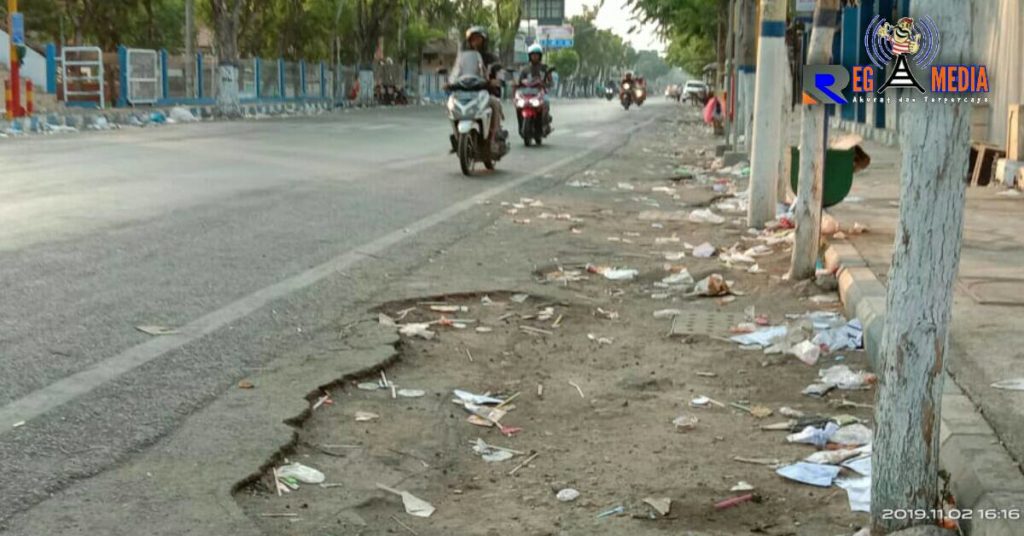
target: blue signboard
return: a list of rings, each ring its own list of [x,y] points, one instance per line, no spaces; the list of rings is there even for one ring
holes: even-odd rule
[[[549,40],[540,40],[540,45],[546,49],[573,48],[574,44],[574,40],[570,39],[553,39]]]
[[[24,17],[22,12],[16,12],[11,15],[12,30],[11,35],[12,42],[17,45],[21,45],[25,43]]]

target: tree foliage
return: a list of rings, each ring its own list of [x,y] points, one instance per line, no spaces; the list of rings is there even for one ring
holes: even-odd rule
[[[705,65],[716,59],[716,43],[719,19],[726,20],[728,4],[727,0],[626,0],[632,9],[634,17],[638,22],[656,25],[660,34],[669,41],[668,62],[693,73],[700,73]]]
[[[552,51],[548,53],[545,63],[556,69],[559,74],[564,77],[574,75],[580,65],[580,56],[574,49],[562,49]]]

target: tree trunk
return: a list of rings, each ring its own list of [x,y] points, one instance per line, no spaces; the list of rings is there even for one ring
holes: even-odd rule
[[[757,7],[754,0],[737,0],[737,33],[736,37],[737,95],[738,99],[736,111],[737,149],[744,152],[748,152],[752,141],[752,130],[754,107],[756,48],[756,13]],[[738,143],[739,134],[743,135],[743,143]]]
[[[238,40],[239,22],[242,0],[211,0],[211,4],[215,27],[218,58],[217,93],[216,101],[218,114],[225,117],[241,117],[240,98],[238,80],[238,70],[239,55]]]
[[[815,276],[819,251],[821,220],[823,179],[826,141],[825,136],[825,105],[802,105],[802,126],[801,130],[797,201],[794,213],[796,226],[790,273],[790,280],[808,279]],[[830,64],[833,39],[836,29],[839,0],[822,0],[816,5],[807,62],[809,66]]]
[[[193,86],[195,78],[192,72],[192,68],[195,64],[194,49],[194,16],[195,12],[194,7],[194,0],[185,0],[185,13],[184,44],[186,59],[186,64],[184,70],[184,74],[186,93],[186,97],[190,98],[196,94]]]
[[[761,228],[776,218],[776,197],[780,151],[779,128],[781,117],[783,95],[781,79],[784,72],[789,72],[784,35],[787,6],[786,0],[762,0],[761,7],[762,30],[758,45],[753,127],[751,149],[751,167],[748,212],[748,227]]]
[[[969,105],[962,103],[907,104],[900,127],[903,154],[899,221],[888,283],[886,320],[881,346],[882,365],[875,421],[878,425],[873,451],[872,514],[873,530],[879,532],[932,523],[932,519],[901,519],[883,514],[888,510],[923,511],[939,507],[941,497],[938,475],[941,407],[953,289],[958,270],[964,217],[965,185],[969,146]],[[944,0],[914,0],[916,14],[931,16],[942,31],[942,50],[934,65],[970,64],[970,3]]]

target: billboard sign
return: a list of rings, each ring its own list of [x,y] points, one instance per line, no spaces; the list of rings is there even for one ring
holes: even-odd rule
[[[537,35],[539,43],[546,49],[552,49],[571,48],[574,44],[574,28],[569,24],[556,26],[539,26],[537,30]]]
[[[564,22],[565,14],[565,0],[522,0],[522,20],[536,20],[541,25],[560,25]]]

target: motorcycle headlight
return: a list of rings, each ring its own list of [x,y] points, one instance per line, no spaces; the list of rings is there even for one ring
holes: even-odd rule
[[[624,84],[624,88],[627,90],[629,90],[631,86],[627,83],[628,84]]]
[[[541,102],[539,98],[533,98],[529,101],[531,105],[536,107],[541,105]]]
[[[517,107],[521,107],[525,106],[526,102],[525,99],[519,98],[517,98],[516,101],[516,105]]]
[[[635,92],[636,96],[639,97],[643,95],[643,91],[639,89],[638,88]]]

